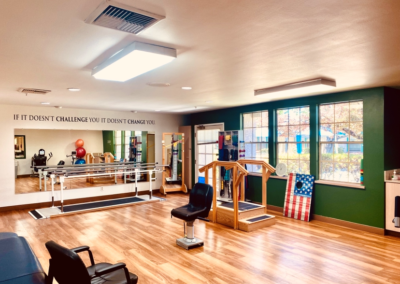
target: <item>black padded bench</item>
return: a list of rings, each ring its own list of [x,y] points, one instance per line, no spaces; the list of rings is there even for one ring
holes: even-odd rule
[[[46,276],[42,268],[40,263],[25,238],[21,237],[14,233],[4,232],[6,233],[0,233],[0,284],[37,284],[41,283],[45,284]]]

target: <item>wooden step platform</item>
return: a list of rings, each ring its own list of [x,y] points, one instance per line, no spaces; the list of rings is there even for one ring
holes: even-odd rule
[[[239,225],[238,229],[249,232],[262,228],[270,226],[275,224],[276,220],[275,216],[271,215],[265,213],[265,206],[258,204],[242,201],[238,201],[238,215]],[[234,228],[234,217],[233,202],[224,202],[217,204],[217,218],[216,223],[222,224]],[[209,219],[212,220],[213,216],[213,210],[210,210]]]
[[[261,215],[252,217],[244,219],[239,220],[239,229],[244,231],[249,232],[266,227],[273,225],[276,223],[276,219],[274,215],[264,214]]]

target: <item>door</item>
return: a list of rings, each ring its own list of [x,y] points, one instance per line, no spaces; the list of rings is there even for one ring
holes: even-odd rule
[[[212,185],[212,169],[209,170],[209,181],[205,181],[205,173],[199,173],[198,169],[214,161],[218,160],[218,131],[224,131],[224,126],[223,122],[218,124],[200,125],[195,126],[195,148],[196,152],[195,159],[195,178],[196,182],[200,182],[207,183]],[[219,176],[219,167],[217,167],[217,191],[220,187]]]
[[[190,126],[180,126],[179,128],[179,132],[184,134],[184,156],[182,157],[184,160],[184,182],[189,190],[192,188],[192,140],[191,142],[192,134],[192,127]]]

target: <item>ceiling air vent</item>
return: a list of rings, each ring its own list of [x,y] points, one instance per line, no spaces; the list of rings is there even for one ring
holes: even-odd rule
[[[86,23],[91,24],[97,25],[129,33],[138,34],[145,29],[153,25],[159,21],[165,18],[165,17],[135,8],[122,4],[113,1],[105,0],[85,21]]]
[[[45,95],[50,92],[52,91],[50,90],[39,89],[29,88],[21,88],[17,90],[19,91],[19,92],[27,94],[29,93],[32,94],[40,94]]]

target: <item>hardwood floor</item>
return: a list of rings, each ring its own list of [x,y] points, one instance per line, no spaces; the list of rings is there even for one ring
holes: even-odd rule
[[[165,202],[134,206],[36,221],[24,210],[0,213],[0,232],[11,231],[26,237],[44,268],[47,272],[49,255],[44,245],[46,241],[53,240],[70,248],[88,244],[93,251],[96,262],[125,262],[130,270],[139,276],[139,283],[306,283],[400,283],[400,238],[378,235],[337,226],[317,221],[303,222],[282,217],[280,213],[269,211],[269,213],[277,215],[277,223],[270,227],[248,233],[236,230],[217,224],[196,221],[195,235],[205,241],[205,247],[187,251],[175,245],[175,240],[183,235],[182,221],[170,218],[170,210],[187,203],[189,196],[181,193],[172,193],[167,195]],[[80,253],[85,262],[89,265],[89,259],[85,253]]]
[[[39,177],[20,177],[15,180],[15,190],[16,194],[36,192],[39,192]],[[86,181],[86,177],[81,177],[83,178],[66,179],[64,185],[69,189],[85,188],[92,187],[109,186],[116,185],[113,178],[109,181],[102,183],[97,182],[93,184]],[[47,179],[47,191],[51,191],[51,179]],[[123,184],[124,182],[123,178],[119,177],[118,176],[117,181],[118,184]],[[53,189],[56,191],[60,190],[60,184],[56,184]],[[42,191],[44,191],[44,182],[42,179]]]

